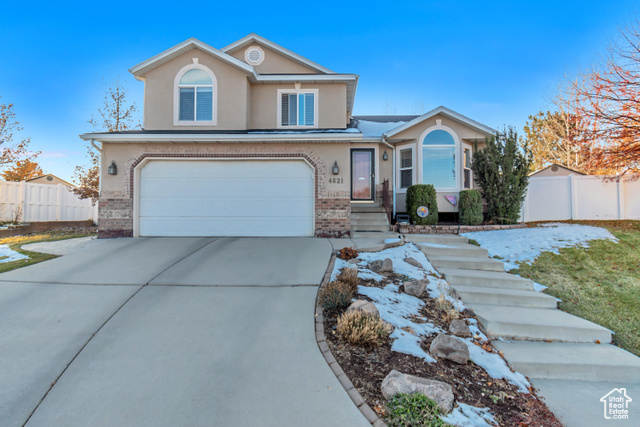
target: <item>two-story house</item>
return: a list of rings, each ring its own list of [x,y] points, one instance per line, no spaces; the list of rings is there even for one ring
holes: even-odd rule
[[[483,142],[494,130],[442,106],[420,116],[356,116],[352,115],[359,75],[334,72],[253,33],[219,50],[192,38],[131,68],[130,72],[144,83],[143,130],[84,134],[82,139],[102,142],[100,199],[98,228],[100,237],[138,236],[348,236],[352,230],[388,229],[387,217],[379,206],[384,197],[389,216],[404,211],[406,187],[416,183],[432,183],[438,191],[440,211],[451,212],[458,208],[444,197],[474,186],[469,164],[475,142]],[[360,214],[352,223],[352,211]]]

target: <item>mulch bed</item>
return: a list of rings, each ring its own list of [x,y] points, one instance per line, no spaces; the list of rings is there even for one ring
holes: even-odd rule
[[[536,395],[534,390],[529,394],[519,392],[517,387],[502,379],[493,379],[479,366],[470,361],[464,366],[445,359],[439,359],[434,363],[429,363],[420,358],[405,354],[391,351],[391,341],[373,349],[355,347],[342,341],[335,332],[339,313],[324,310],[324,325],[326,340],[334,356],[355,387],[370,407],[383,417],[387,414],[385,401],[381,391],[381,383],[391,370],[395,369],[403,373],[441,381],[452,386],[456,401],[465,403],[480,408],[489,407],[498,423],[505,426],[558,427],[563,426]],[[430,321],[447,332],[452,315],[433,299],[426,296],[421,299],[426,303],[421,313]],[[402,283],[402,278],[396,275],[390,275],[390,280],[378,283],[370,280],[361,280],[360,285],[382,287],[391,282]],[[423,340],[421,346],[428,353],[428,348],[435,335]],[[466,310],[459,318],[474,318],[472,311]],[[485,343],[485,350],[490,351],[490,343]],[[369,299],[358,294],[357,299]]]

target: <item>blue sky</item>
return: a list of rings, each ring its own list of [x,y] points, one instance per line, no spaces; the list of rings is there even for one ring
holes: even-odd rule
[[[0,22],[0,38],[3,42],[0,71],[0,103],[12,103],[24,129],[20,136],[31,137],[31,149],[44,151],[39,160],[45,171],[70,180],[75,165],[86,162],[84,143],[77,135],[93,129],[87,122],[97,111],[104,97],[103,80],[119,79],[129,91],[130,98],[142,110],[143,83],[135,80],[127,69],[193,36],[219,49],[253,31],[334,71],[360,74],[354,114],[415,114],[442,104],[492,127],[515,125],[520,131],[528,116],[548,107],[547,98],[566,73],[572,74],[596,62],[621,29],[640,18],[640,4],[635,0],[611,1],[493,1],[357,2],[353,1],[293,2],[166,2],[4,2]]]

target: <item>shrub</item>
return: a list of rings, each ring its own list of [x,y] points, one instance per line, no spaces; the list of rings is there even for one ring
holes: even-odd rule
[[[408,187],[406,195],[406,209],[413,224],[422,225],[436,225],[438,221],[437,193],[433,185],[416,184]],[[417,209],[421,206],[428,207],[429,213],[427,217],[422,218],[417,215]]]
[[[339,259],[346,260],[353,259],[358,257],[358,253],[356,249],[348,247],[346,247],[339,250],[337,255]]]
[[[531,153],[526,146],[520,148],[517,133],[514,128],[510,127],[501,132],[497,132],[496,136],[485,140],[486,147],[480,150],[476,147],[471,167],[474,173],[475,181],[479,186],[483,196],[487,203],[487,217],[492,222],[502,224],[509,224],[516,223],[519,219],[521,205],[524,199],[528,183],[528,175],[532,159]]]
[[[351,300],[353,296],[353,291],[350,285],[339,281],[330,282],[330,283],[321,289],[318,295],[319,304],[326,310],[341,310],[347,307],[351,304]]]
[[[386,424],[390,427],[403,427],[407,426],[418,427],[443,427],[449,425],[440,419],[440,411],[436,403],[423,394],[417,393],[412,394],[396,394],[387,405],[389,413]]]
[[[476,190],[464,190],[459,192],[459,213],[460,223],[464,225],[477,225],[482,223],[483,219],[483,214],[482,199],[480,191]]]
[[[391,327],[384,322],[377,316],[357,310],[344,313],[338,318],[337,327],[338,334],[347,342],[354,345],[370,348],[377,347],[388,339],[391,332]]]
[[[339,276],[338,275],[337,280],[349,285],[354,293],[357,291],[357,287],[359,283],[358,270],[356,267],[348,267],[343,269]]]

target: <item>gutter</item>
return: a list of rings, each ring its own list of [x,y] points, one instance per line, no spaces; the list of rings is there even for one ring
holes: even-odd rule
[[[381,142],[391,149],[392,153],[392,178],[391,182],[392,188],[392,202],[393,206],[392,219],[396,217],[396,185],[395,181],[396,177],[396,172],[395,147],[388,143],[386,135],[382,135]]]
[[[363,138],[362,133],[350,132],[336,132],[334,133],[290,133],[268,134],[171,134],[126,134],[88,133],[80,135],[80,138],[86,141],[91,140],[96,140],[102,142],[126,142],[130,143],[143,142],[175,142],[179,141],[198,142],[262,142],[266,141],[281,142],[301,142],[318,141],[337,142],[341,141],[348,142],[356,141],[361,142]]]

